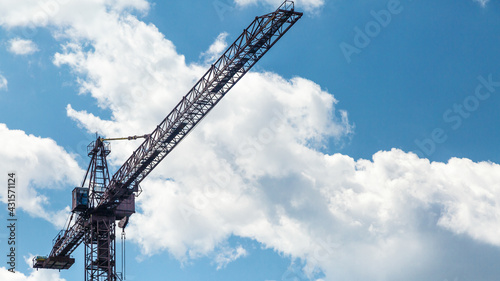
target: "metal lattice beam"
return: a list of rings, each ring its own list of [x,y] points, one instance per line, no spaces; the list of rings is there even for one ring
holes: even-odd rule
[[[112,208],[130,194],[130,190],[137,186],[175,147],[252,67],[300,18],[302,14],[293,10],[293,2],[285,1],[275,12],[258,17],[253,21],[226,51],[212,66],[162,122],[138,148],[114,175],[104,197],[98,207]]]
[[[103,194],[99,194],[92,199],[97,199],[89,209],[79,213],[74,223],[55,240],[52,250],[47,260],[34,264],[34,268],[44,268],[67,269],[75,262],[69,255],[85,240],[86,248],[86,276],[92,280],[99,280],[103,279],[115,280],[114,235],[115,226],[113,221],[117,216],[117,207],[131,196],[137,190],[137,186],[213,108],[226,94],[302,16],[302,13],[294,11],[293,1],[285,1],[276,11],[256,18],[193,87],[112,177]],[[94,178],[102,185],[106,185],[105,175],[101,178]],[[92,260],[102,255],[102,262],[97,258],[98,267]],[[95,238],[102,237],[101,245]],[[107,229],[101,231],[102,226]],[[89,174],[90,167],[85,177]],[[101,217],[97,221],[93,219]]]

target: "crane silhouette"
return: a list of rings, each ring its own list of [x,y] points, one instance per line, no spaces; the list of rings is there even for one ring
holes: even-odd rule
[[[276,11],[255,18],[235,41],[208,70],[157,127],[151,134],[118,139],[130,139],[145,138],[142,143],[116,172],[110,178],[107,160],[110,151],[109,139],[104,139],[98,136],[86,149],[91,160],[81,185],[72,191],[72,213],[67,228],[60,231],[54,240],[52,250],[48,256],[38,256],[33,259],[33,268],[58,269],[69,269],[76,261],[70,256],[83,241],[85,248],[85,281],[113,281],[123,279],[116,271],[116,237],[115,230],[117,223],[120,228],[125,228],[129,218],[135,211],[135,198],[140,189],[139,184],[214,107],[226,94],[304,14],[294,11],[294,1],[284,1]]]

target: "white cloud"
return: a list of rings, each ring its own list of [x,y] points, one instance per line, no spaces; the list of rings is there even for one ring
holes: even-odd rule
[[[0,73],[0,90],[7,90],[8,88],[8,82],[6,78],[2,75]]]
[[[37,45],[32,41],[30,40],[26,40],[18,38],[14,39],[11,39],[9,42],[10,45],[9,50],[11,52],[18,55],[27,55],[35,53],[38,49]]]
[[[402,267],[409,272],[415,259],[424,260],[423,268],[432,268],[432,261],[436,261],[434,240],[422,231],[421,224],[430,223],[436,230],[443,229],[494,245],[500,245],[497,222],[499,166],[491,163],[474,163],[466,159],[453,159],[448,163],[430,163],[413,155],[397,150],[375,153],[373,161],[352,159],[343,155],[324,155],[316,150],[329,138],[341,139],[352,131],[345,112],[335,110],[336,100],[312,81],[301,78],[287,80],[273,73],[249,73],[203,122],[143,183],[144,192],[138,200],[140,211],[132,217],[129,234],[133,241],[141,245],[144,255],[153,255],[166,250],[183,262],[218,251],[218,245],[231,235],[250,238],[291,257],[308,260],[304,269],[309,275],[320,267],[326,274],[325,281],[350,276],[375,280],[395,280]],[[103,120],[89,113],[68,108],[68,114],[86,128],[109,135],[140,134],[150,132],[204,71],[196,65],[186,65],[182,56],[176,53],[171,42],[158,35],[154,26],[144,24],[131,17],[110,27],[119,31],[105,38],[106,45],[96,41],[94,50],[85,52],[77,46],[69,46],[54,58],[58,65],[67,64],[81,74],[82,91],[91,93],[103,107],[112,108],[112,120]],[[115,145],[112,163],[121,164],[137,144]],[[423,222],[421,218],[436,216],[435,220]],[[175,180],[164,180],[165,174]],[[128,41],[126,49],[120,46]],[[138,40],[127,41],[129,36]],[[367,270],[358,271],[360,265]]]
[[[324,270],[328,281],[340,276],[387,276],[394,279],[401,268],[410,269],[415,259],[433,260],[433,240],[420,231],[421,217],[432,214],[431,205],[439,209],[433,226],[499,246],[496,216],[499,167],[491,163],[474,163],[465,159],[454,159],[447,163],[430,163],[413,155],[397,150],[375,153],[373,161],[352,159],[343,155],[325,155],[315,150],[329,138],[341,139],[352,131],[346,113],[335,109],[336,100],[312,81],[301,78],[286,80],[273,73],[249,73],[189,137],[157,168],[143,184],[144,192],[137,201],[141,211],[133,216],[129,232],[132,239],[141,245],[144,254],[149,255],[167,250],[182,262],[212,253],[230,235],[250,238],[292,257],[307,260],[305,271],[311,274],[317,267]],[[91,93],[102,107],[112,108],[112,120],[103,120],[89,113],[68,107],[68,114],[86,128],[108,135],[125,135],[147,133],[158,123],[203,72],[199,66],[185,64],[184,59],[154,26],[145,24],[132,17],[106,17],[112,33],[100,31],[93,35],[94,51],[85,51],[76,43],[67,44],[64,51],[54,57],[57,65],[67,64],[80,74],[82,91]],[[118,164],[124,161],[136,144],[115,145],[112,162]],[[229,257],[222,249],[217,257]],[[163,175],[168,175],[175,180],[165,180]],[[360,262],[366,270],[359,273]]]
[[[294,3],[297,10],[304,9],[309,12],[314,11],[323,6],[324,4],[324,0],[295,0]],[[252,4],[256,4],[262,2],[268,4],[273,7],[278,7],[285,1],[281,0],[234,0],[238,5],[242,6],[246,6]]]
[[[215,62],[215,60],[219,58],[221,54],[225,51],[228,45],[226,41],[226,37],[228,36],[228,33],[224,32],[220,34],[219,34],[213,44],[209,47],[207,51],[201,54],[200,57],[204,58],[205,63],[207,64]]]
[[[223,247],[216,256],[214,260],[217,265],[217,270],[224,268],[230,263],[238,259],[238,258],[247,256],[247,251],[241,246],[239,246],[236,248]]]
[[[0,267],[0,280],[17,281],[64,281],[66,280],[60,277],[60,272],[55,270],[42,270],[36,271],[33,269],[30,269],[30,274],[26,275],[22,273],[17,271],[14,273],[10,272],[6,267]],[[26,259],[25,260],[26,264],[31,268],[31,257]]]
[[[500,166],[493,163],[475,163],[467,159],[452,159],[447,163],[430,162],[413,154],[395,150],[375,153],[372,160],[356,160],[341,154],[327,155],[317,151],[331,138],[341,141],[353,131],[346,113],[337,109],[335,98],[312,81],[298,77],[288,80],[276,74],[263,72],[248,74],[214,110],[143,183],[144,192],[138,199],[138,212],[132,218],[128,232],[132,240],[139,244],[145,256],[167,251],[183,262],[202,256],[215,256],[214,260],[221,269],[228,262],[245,255],[246,251],[221,247],[230,235],[253,239],[287,256],[306,261],[304,270],[310,277],[318,268],[326,272],[325,280],[400,280],[420,271],[433,271],[447,249],[438,238],[443,232],[500,247],[499,210]],[[53,57],[57,66],[68,65],[76,74],[82,92],[91,94],[100,106],[111,110],[112,116],[108,121],[83,110],[67,106],[67,114],[85,128],[109,136],[122,136],[149,133],[206,70],[202,66],[186,64],[183,56],[177,53],[174,45],[161,34],[156,27],[115,9],[99,9],[97,4],[88,2],[94,12],[87,25],[79,18],[56,16],[52,22],[66,27],[57,35],[68,40],[61,51]],[[109,161],[115,165],[121,164],[136,147],[137,142],[115,144]],[[84,2],[71,3],[73,9]],[[12,25],[16,20],[6,16]]]
[[[482,7],[485,7],[486,5],[490,0],[474,0],[474,1],[479,3]]]
[[[327,156],[305,148],[295,152],[289,149],[290,158],[279,159],[272,150],[259,152],[257,158],[263,157],[270,164],[261,166],[261,175],[256,176],[251,166],[238,164],[236,159],[220,158],[217,153],[203,154],[210,146],[191,140],[179,152],[180,156],[169,158],[169,175],[173,175],[176,181],[165,184],[162,180],[149,180],[143,184],[145,191],[139,199],[142,212],[132,217],[132,225],[129,232],[143,247],[144,253],[151,254],[166,249],[180,259],[207,254],[229,235],[251,238],[291,257],[307,260],[306,271],[312,272],[318,267],[324,270],[328,280],[346,279],[396,280],[401,269],[411,271],[416,260],[422,261],[424,269],[430,267],[438,260],[434,249],[440,240],[428,235],[425,224],[436,230],[445,229],[457,235],[464,235],[483,243],[500,246],[499,208],[500,204],[500,166],[492,163],[475,163],[467,159],[452,159],[447,163],[432,163],[413,154],[395,150],[375,154],[372,161],[358,160],[339,154]],[[224,144],[220,142],[213,151],[222,150]],[[210,144],[221,140],[216,138],[204,141]],[[180,157],[192,163],[183,165]],[[276,164],[280,169],[269,169]],[[188,175],[201,175],[194,179]]]
[[[77,27],[82,31],[95,28],[92,18],[96,17],[102,19],[102,15],[113,14],[118,14],[122,12],[131,10],[135,11],[146,12],[149,8],[149,3],[145,0],[103,0],[81,1],[53,0],[43,0],[45,1],[33,0],[18,1],[14,0],[5,0],[0,2],[0,25],[6,27],[24,27],[23,34],[27,36],[32,36],[37,33],[36,27],[59,26],[72,26]],[[87,28],[84,27],[87,22]]]
[[[25,134],[22,130],[9,130],[6,125],[0,123],[0,137],[2,140],[2,146],[0,146],[0,170],[6,173],[12,171],[16,172],[19,180],[16,187],[21,195],[17,197],[18,203],[18,207],[33,216],[43,218],[49,221],[59,227],[62,227],[69,211],[68,209],[55,212],[48,210],[47,206],[50,205],[50,200],[39,192],[43,189],[59,188],[72,186],[81,179],[83,172],[79,167],[73,156],[69,154],[53,140]],[[6,202],[6,193],[0,193],[1,202]]]
[[[19,281],[65,281],[65,279],[60,278],[60,273],[55,270],[47,270],[33,271],[28,275],[19,272],[13,273],[8,271],[5,267],[0,267],[0,280]]]

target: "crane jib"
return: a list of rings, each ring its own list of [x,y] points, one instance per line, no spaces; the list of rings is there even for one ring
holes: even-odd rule
[[[128,188],[128,184],[138,184],[155,166],[144,168],[137,159],[151,158],[151,152],[161,148],[162,152],[157,155],[159,161],[152,161],[153,165],[159,163],[171,150],[211,109],[225,94],[274,44],[303,14],[291,10],[280,9],[275,12],[255,19],[252,23],[215,63],[150,136],[123,165],[112,178],[117,182],[125,183],[119,188]],[[180,117],[192,122],[183,132],[180,128],[173,134],[172,128]],[[114,198],[106,198],[107,202],[102,202],[103,205],[108,204]],[[163,145],[171,141],[175,142],[170,145]],[[284,24],[288,24],[287,28],[283,28]],[[206,107],[199,106],[205,103]],[[245,36],[247,40],[243,41]],[[166,133],[168,137],[164,138]]]

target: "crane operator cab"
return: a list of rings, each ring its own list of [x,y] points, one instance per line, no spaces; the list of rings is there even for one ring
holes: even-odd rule
[[[80,212],[85,211],[88,207],[88,188],[77,187],[73,189],[72,194],[72,212]]]

